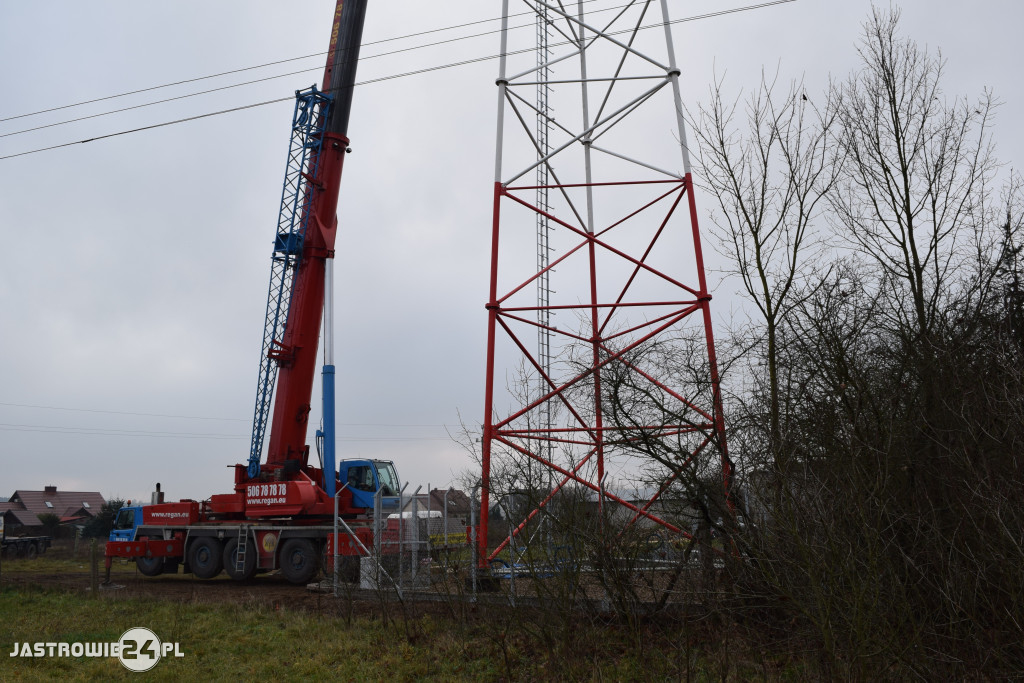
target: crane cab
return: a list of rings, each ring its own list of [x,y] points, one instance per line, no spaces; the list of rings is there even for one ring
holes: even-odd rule
[[[381,503],[384,510],[396,511],[399,507],[400,487],[398,477],[393,462],[378,460],[346,460],[340,462],[338,468],[338,479],[341,485],[347,485],[352,494],[353,507],[373,510],[376,492],[381,491]]]
[[[134,541],[138,527],[142,522],[142,505],[131,506],[130,504],[123,506],[116,512],[111,531],[108,540],[111,541]]]

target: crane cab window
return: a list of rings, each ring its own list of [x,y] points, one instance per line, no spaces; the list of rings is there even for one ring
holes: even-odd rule
[[[383,495],[388,496],[397,496],[400,489],[398,482],[398,478],[393,464],[389,461],[375,461],[380,479],[381,488],[383,489]]]
[[[134,510],[130,509],[123,509],[119,511],[116,519],[114,528],[118,530],[132,529],[134,526]]]
[[[348,469],[348,487],[363,491],[376,492],[376,486],[371,466],[365,465],[363,466],[355,466]]]

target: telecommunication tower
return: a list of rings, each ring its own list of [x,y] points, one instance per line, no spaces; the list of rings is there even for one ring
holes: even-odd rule
[[[510,44],[520,34],[509,30],[509,0],[503,0],[489,293],[487,359],[482,447],[481,510],[477,541],[481,564],[497,555],[504,543],[488,552],[487,538],[493,467],[510,459],[525,463],[529,488],[545,487],[544,494],[512,531],[516,536],[567,488],[589,490],[603,513],[608,505],[624,506],[632,523],[641,518],[685,534],[651,508],[686,467],[718,467],[727,496],[733,470],[727,452],[710,308],[680,93],[680,76],[666,0],[548,2],[522,0],[536,18],[536,49]],[[676,457],[672,467],[653,467],[644,457],[655,440]],[[648,477],[645,500],[623,494],[623,484]],[[511,371],[520,373],[509,388],[497,383]],[[537,259],[525,258],[535,246]]]

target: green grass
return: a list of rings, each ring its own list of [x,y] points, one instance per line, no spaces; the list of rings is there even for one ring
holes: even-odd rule
[[[108,591],[93,599],[81,588],[59,590],[30,577],[50,573],[88,573],[88,555],[72,557],[70,551],[3,564],[4,578],[19,573],[23,579],[0,590],[0,681],[131,679],[136,676],[113,658],[10,658],[14,642],[115,642],[128,627],[149,627],[163,642],[178,642],[185,657],[163,659],[145,676],[152,680],[422,680],[426,681],[573,680],[641,681],[656,680],[776,680],[789,678],[790,662],[774,664],[749,648],[744,658],[707,626],[666,623],[629,624],[611,617],[559,612],[556,604],[514,609],[500,605],[448,605],[436,603],[410,604],[404,612],[396,603],[387,607],[389,618],[381,618],[381,605],[375,600],[351,603],[326,596],[299,609],[298,600],[307,594],[297,588],[295,606],[279,599],[263,600],[257,592],[238,603],[132,597]],[[114,565],[115,579],[118,572],[136,572],[133,564]]]
[[[468,656],[465,643],[434,624],[430,617],[421,617],[416,625],[419,641],[411,645],[404,637],[402,629],[373,618],[358,618],[347,624],[342,618],[278,610],[257,605],[200,604],[133,600],[93,600],[77,595],[46,592],[6,590],[0,593],[0,614],[6,615],[0,627],[0,642],[3,646],[0,680],[52,680],[126,679],[133,676],[116,659],[80,658],[9,658],[14,642],[114,642],[131,626],[146,626],[165,642],[180,642],[183,659],[163,659],[149,674],[153,680],[224,679],[308,680],[312,679],[373,680],[386,677],[398,680],[498,679],[499,673],[487,656]]]
[[[403,618],[394,605],[391,621],[376,617],[374,603],[357,603],[353,619],[322,613],[289,611],[259,604],[198,603],[88,596],[35,589],[5,589],[0,592],[0,681],[131,679],[137,675],[124,669],[116,658],[10,658],[14,642],[115,642],[126,629],[141,625],[155,632],[164,642],[179,642],[184,658],[164,658],[146,676],[151,680],[371,680],[420,681],[579,680],[639,681],[656,680],[719,680],[719,663],[706,652],[692,651],[684,663],[678,643],[667,633],[639,648],[637,635],[620,625],[591,623],[584,618],[566,634],[568,649],[542,637],[535,625],[524,629],[523,615],[508,610],[478,614],[466,621],[456,619],[439,606]],[[764,678],[755,666],[744,673],[731,664],[726,669],[729,681]],[[546,635],[558,635],[556,626]]]
[[[8,558],[2,560],[2,572],[23,574],[28,573],[53,574],[62,573],[88,573],[89,561],[88,554],[73,556],[67,553],[49,551],[33,559],[21,558]],[[103,565],[102,550],[100,550],[100,562],[101,570]]]

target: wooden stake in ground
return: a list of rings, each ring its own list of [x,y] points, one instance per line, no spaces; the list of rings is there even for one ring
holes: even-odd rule
[[[98,587],[99,583],[98,576],[98,554],[97,550],[98,546],[95,538],[91,540],[90,547],[90,584],[91,594],[95,597],[98,593]]]

